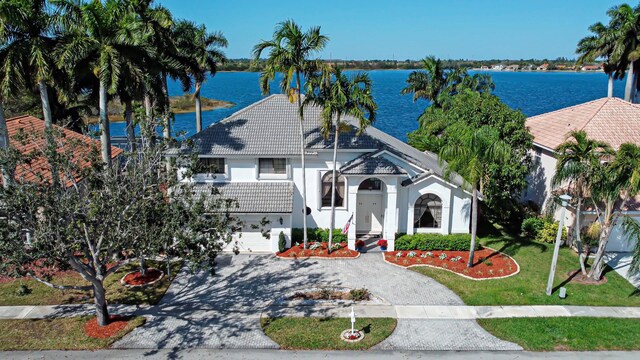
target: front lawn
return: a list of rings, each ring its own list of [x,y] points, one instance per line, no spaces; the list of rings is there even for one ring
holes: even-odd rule
[[[137,327],[142,325],[146,320],[142,317],[135,317],[128,322],[125,328],[109,338],[97,339],[87,336],[85,332],[85,325],[91,317],[76,317],[72,318],[43,319],[33,320],[0,320],[0,341],[0,351],[15,350],[90,350],[106,348]]]
[[[266,334],[284,349],[299,350],[365,350],[377,344],[389,336],[394,330],[397,323],[396,319],[390,318],[357,318],[355,328],[364,332],[364,339],[354,343],[349,343],[340,339],[341,332],[351,328],[350,318],[262,318],[261,323],[262,327]]]
[[[545,292],[553,251],[553,244],[543,244],[512,237],[507,235],[495,235],[480,239],[482,244],[512,256],[520,266],[520,271],[517,275],[503,279],[480,281],[473,281],[445,271],[424,267],[413,267],[412,270],[428,276],[448,287],[461,297],[467,305],[514,305],[553,304],[607,306],[640,306],[639,292],[625,279],[609,268],[606,270],[607,283],[602,285],[585,285],[568,282],[568,272],[579,269],[577,254],[565,246],[560,250],[554,285],[555,289],[553,296],[547,296]],[[560,286],[566,287],[568,295],[566,299],[559,299],[557,290]]]
[[[23,278],[5,282],[0,282],[0,306],[35,305],[51,305],[81,303],[89,303],[93,301],[91,291],[60,290],[51,288],[32,279]],[[182,266],[182,262],[173,262],[171,266],[171,278],[165,277],[153,286],[142,288],[125,288],[118,282],[127,273],[138,269],[138,263],[129,264],[120,269],[105,280],[105,287],[107,294],[107,300],[109,304],[157,304]],[[88,285],[77,272],[69,271],[53,278],[52,283],[60,285]],[[148,267],[156,267],[166,272],[166,262],[146,261]],[[27,294],[20,294],[20,285],[25,285],[32,291]]]
[[[500,319],[478,319],[479,324],[492,334],[504,340],[517,343],[526,350],[537,351],[588,351],[611,350],[640,350],[640,319],[595,318],[579,317],[559,317],[555,318],[522,318]]]

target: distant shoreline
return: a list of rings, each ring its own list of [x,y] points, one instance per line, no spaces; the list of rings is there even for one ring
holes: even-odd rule
[[[602,71],[589,71],[567,70],[519,70],[515,71],[501,70],[488,69],[472,68],[468,68],[469,71],[481,71],[485,72],[508,73],[595,73],[605,73]],[[425,70],[421,68],[404,69],[400,68],[390,69],[375,69],[353,68],[342,68],[342,70],[349,71],[410,71]],[[248,70],[219,70],[218,73],[259,73],[259,70],[252,71]]]

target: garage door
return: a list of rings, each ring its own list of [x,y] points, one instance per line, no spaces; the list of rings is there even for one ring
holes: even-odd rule
[[[622,221],[619,220],[616,225],[612,230],[607,246],[606,250],[612,252],[630,252],[634,249],[635,241],[629,241],[628,237],[625,233],[622,225]],[[635,221],[640,221],[637,217],[633,217]]]
[[[262,217],[248,216],[243,216],[242,218],[245,223],[241,233],[234,235],[234,240],[225,247],[224,251],[233,251],[236,244],[240,252],[272,252],[272,246],[271,239],[266,239],[262,234],[261,229],[265,230],[269,230],[270,226],[269,224],[263,227],[256,229],[250,225],[259,225]]]

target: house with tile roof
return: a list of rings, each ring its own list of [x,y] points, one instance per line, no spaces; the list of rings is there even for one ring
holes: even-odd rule
[[[35,117],[26,115],[6,119],[6,122],[10,145],[24,154],[29,154],[35,149],[44,147],[46,141],[44,137],[44,121]],[[35,181],[41,179],[45,181],[51,182],[52,176],[51,170],[49,164],[45,158],[34,158],[28,166],[26,165],[19,166],[15,171],[15,178],[25,181]],[[54,129],[59,130],[63,136],[62,147],[66,146],[70,151],[72,148],[70,139],[78,141],[85,146],[87,150],[93,147],[100,149],[100,142],[90,137],[53,124]],[[42,137],[35,137],[25,144],[12,140],[21,132],[28,134],[42,134]],[[111,152],[114,159],[124,152],[122,149],[112,146]],[[71,181],[69,180],[66,185],[71,186]],[[72,149],[77,150],[75,144]],[[89,167],[89,163],[83,164]],[[78,177],[77,181],[82,180]],[[0,176],[0,184],[2,179]]]
[[[528,118],[526,124],[533,137],[533,155],[537,166],[529,180],[529,186],[524,196],[525,200],[533,201],[543,208],[550,202],[553,190],[552,181],[557,163],[555,149],[566,140],[572,130],[584,130],[590,138],[606,142],[613,148],[617,150],[622,143],[632,143],[640,145],[640,105],[631,103],[615,97],[599,99]],[[617,226],[611,235],[607,249],[609,251],[631,251],[634,243],[627,240],[623,233],[621,226]],[[623,211],[640,220],[640,199],[635,199]],[[595,212],[587,210],[582,224],[588,224],[595,219]],[[571,207],[564,222],[571,227],[575,217]]]
[[[238,208],[234,210],[247,224],[237,242],[241,251],[277,251],[278,234],[283,231],[290,246],[292,228],[303,227],[302,172],[300,156],[299,119],[296,105],[291,103],[285,95],[272,95],[239,111],[193,136],[189,144],[172,150],[168,154],[196,153],[204,168],[213,170],[182,180],[195,182],[196,191],[210,192],[212,186],[217,187],[224,197],[238,199]],[[355,248],[355,240],[365,235],[387,239],[391,250],[397,233],[430,232],[444,234],[469,232],[471,195],[466,189],[463,179],[456,175],[447,177],[435,154],[418,150],[372,126],[357,136],[358,124],[354,118],[346,118],[352,129],[341,133],[338,140],[339,148],[337,164],[338,174],[335,193],[336,203],[336,227],[343,227],[351,220],[348,230],[349,248]],[[328,228],[330,224],[333,137],[326,139],[320,133],[320,107],[305,107],[304,118],[307,202],[306,216],[309,228]],[[249,226],[264,217],[270,221],[271,239],[265,239],[259,231]]]

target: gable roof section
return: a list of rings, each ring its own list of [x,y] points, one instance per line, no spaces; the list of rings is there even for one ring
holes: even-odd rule
[[[569,133],[574,130],[584,130],[590,138],[606,142],[615,149],[619,148],[622,143],[629,142],[640,145],[640,105],[632,104],[621,99],[612,97],[600,99],[551,112],[528,118],[526,124],[534,138],[534,143],[550,149],[554,149],[566,140]]]
[[[194,185],[193,190],[196,194],[205,195],[210,194],[211,188],[214,187],[219,188],[222,198],[234,199],[238,201],[238,207],[230,210],[233,213],[291,213],[293,210],[293,182],[284,181],[282,182],[232,182],[207,184],[201,183]]]
[[[10,140],[10,145],[24,154],[28,154],[40,147],[44,146],[45,141],[44,137],[38,138],[34,141],[24,145],[12,140],[11,139],[21,131],[43,134],[45,128],[43,120],[27,115],[7,119],[7,128]],[[32,182],[38,180],[34,172],[38,172],[45,181],[51,182],[52,176],[48,162],[43,158],[36,158],[28,168],[24,166],[20,166],[15,170],[15,179],[23,179],[28,182]],[[99,150],[100,146],[99,141],[71,130],[53,124],[54,128],[60,131],[64,134],[65,139],[74,139],[86,144],[87,149],[95,145]],[[113,159],[123,153],[122,149],[112,146],[111,149]],[[72,186],[71,181],[68,181],[66,186]],[[89,166],[89,163],[83,163],[82,166]]]
[[[341,167],[339,171],[343,174],[354,175],[360,174],[361,175],[372,175],[376,174],[381,175],[394,175],[407,174],[406,171],[397,165],[381,156],[374,156],[374,153],[367,153],[348,162]]]

